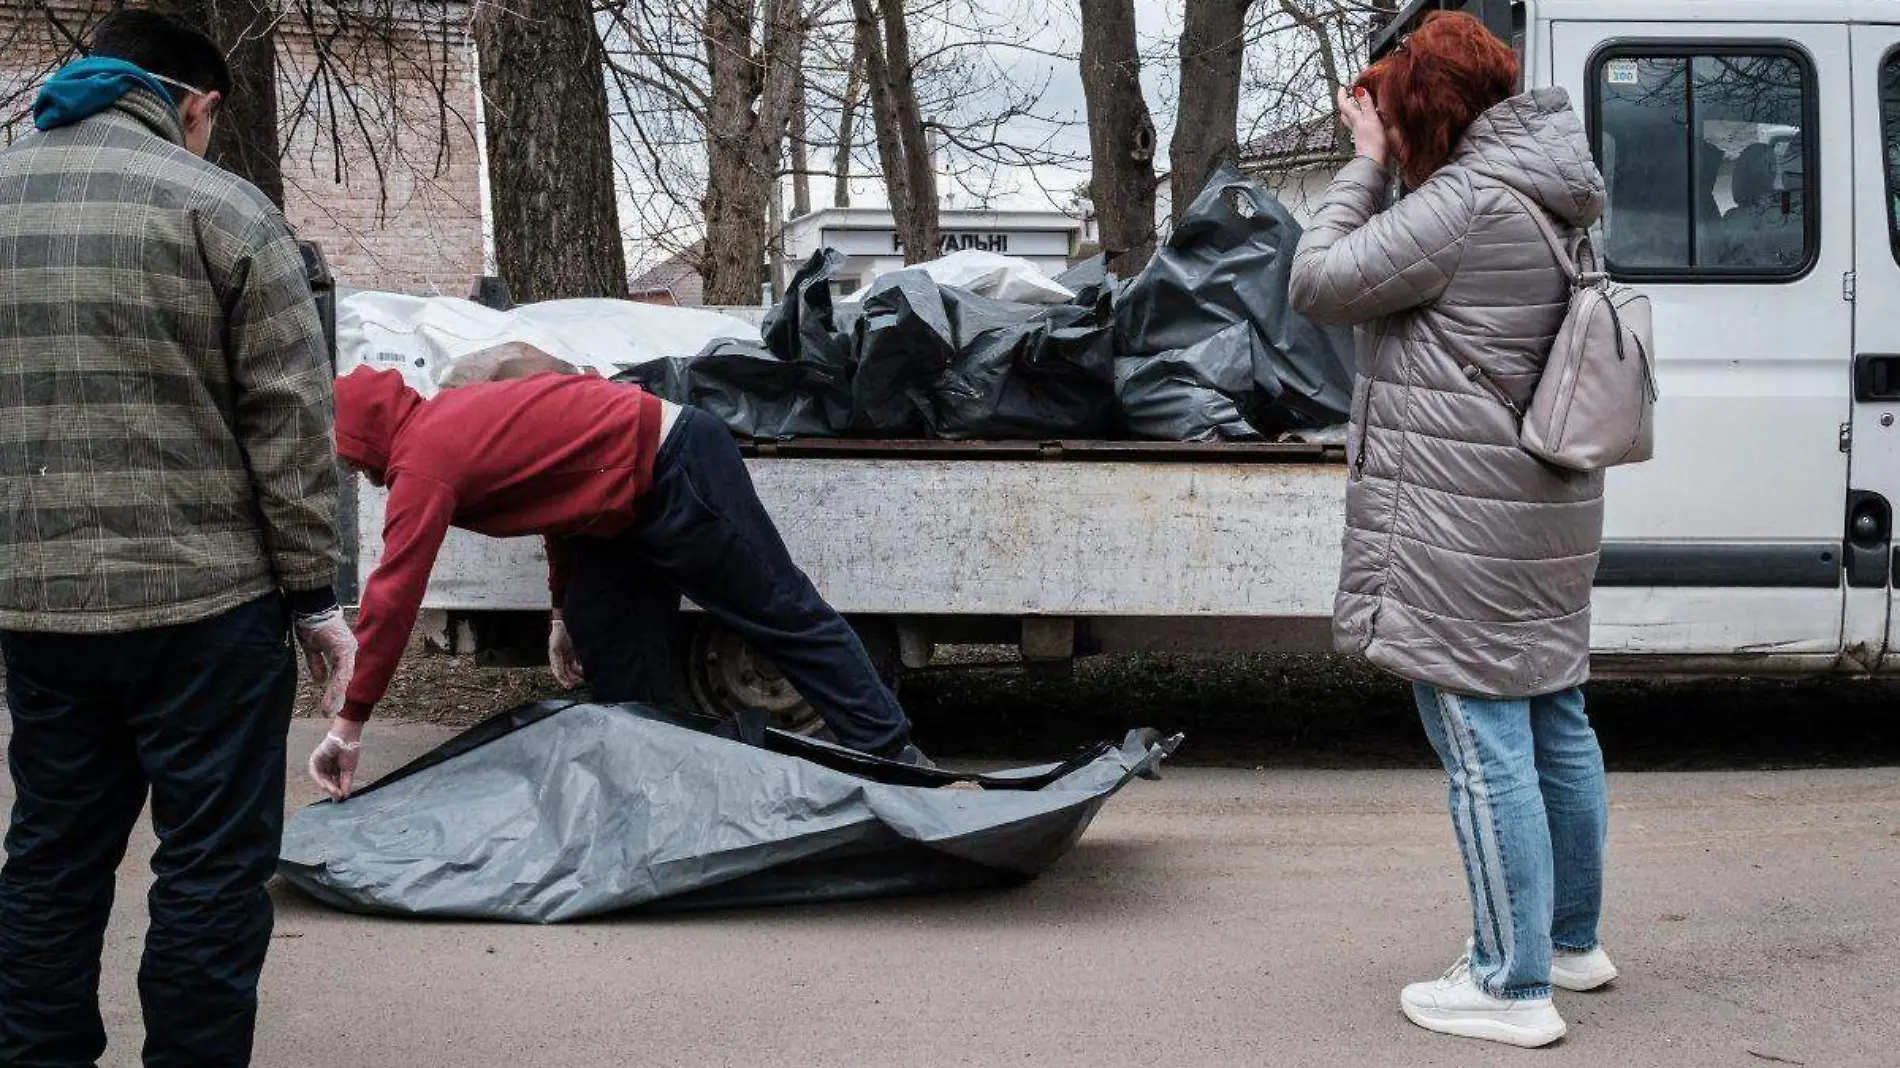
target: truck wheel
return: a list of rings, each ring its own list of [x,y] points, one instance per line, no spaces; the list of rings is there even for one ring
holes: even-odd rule
[[[689,621],[683,648],[682,674],[687,693],[700,712],[730,719],[743,709],[766,711],[771,727],[803,735],[817,734],[825,729],[822,718],[770,661],[754,652],[739,635],[710,618],[703,617]],[[853,621],[883,680],[896,689],[895,635],[881,641],[884,628]]]

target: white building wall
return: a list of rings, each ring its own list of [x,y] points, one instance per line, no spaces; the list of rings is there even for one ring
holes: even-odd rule
[[[1319,167],[1280,173],[1264,173],[1257,175],[1263,185],[1281,201],[1302,227],[1309,226],[1336,172],[1333,167]]]

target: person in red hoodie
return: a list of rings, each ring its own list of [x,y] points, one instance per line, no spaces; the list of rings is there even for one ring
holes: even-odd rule
[[[411,634],[438,550],[451,526],[494,537],[537,535],[547,539],[551,601],[550,660],[564,686],[587,682],[597,701],[664,702],[673,692],[668,640],[682,594],[745,638],[813,704],[840,742],[857,750],[921,765],[929,762],[911,742],[909,721],[855,633],[795,565],[756,493],[735,442],[723,424],[703,412],[667,403],[632,386],[588,376],[549,374],[461,386],[425,400],[395,372],[358,368],[335,383],[337,452],[346,464],[388,491],[381,562],[364,586],[355,627],[359,652],[344,706],[309,762],[311,774],[331,796],[347,797],[359,755],[363,725],[383,695]]]

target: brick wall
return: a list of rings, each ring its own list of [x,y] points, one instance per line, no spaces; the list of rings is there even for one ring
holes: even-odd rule
[[[279,28],[279,108],[284,147],[285,213],[300,237],[320,243],[341,285],[363,289],[464,296],[483,266],[479,159],[475,131],[477,85],[464,11],[451,21],[414,22],[371,36],[347,33],[336,39],[320,63],[309,33]],[[0,142],[30,127],[20,121],[32,90],[63,53],[63,38],[49,20],[21,0],[0,0],[0,102],[12,102],[0,116]],[[65,24],[77,30],[110,5],[79,2],[57,8]]]

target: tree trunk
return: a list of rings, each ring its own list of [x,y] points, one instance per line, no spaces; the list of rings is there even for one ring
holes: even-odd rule
[[[1175,132],[1170,147],[1172,216],[1178,222],[1202,188],[1217,163],[1237,157],[1239,95],[1243,69],[1246,18],[1254,0],[1187,0],[1183,33],[1180,40],[1181,83]]]
[[[1104,258],[1110,271],[1120,277],[1133,277],[1147,262],[1154,250],[1157,181],[1153,161],[1158,138],[1142,90],[1133,0],[1082,0],[1081,76],[1086,100],[1092,159],[1090,195],[1095,210]]]
[[[924,262],[938,257],[940,220],[934,156],[924,127],[915,86],[906,18],[901,0],[884,0],[883,11],[886,39],[887,79],[903,152],[909,198],[907,217],[898,221],[899,233],[903,235],[906,265]]]
[[[939,216],[935,169],[916,94],[905,15],[900,0],[853,0],[859,47],[864,56],[878,149],[890,202],[907,265],[937,257],[939,241]]]
[[[706,300],[712,304],[756,304],[762,281],[773,278],[765,262],[776,239],[772,207],[777,197],[786,138],[795,107],[809,23],[804,14],[804,0],[766,0],[761,49],[753,46],[755,22],[753,0],[708,0],[704,33],[712,95],[707,117],[708,187],[703,203],[707,238],[704,276]]]
[[[889,80],[887,59],[878,22],[875,0],[853,0],[857,48],[864,61],[867,92],[870,98],[876,146],[885,181],[888,202],[901,231],[901,220],[909,215],[909,188],[893,98],[887,90]]]
[[[808,0],[766,0],[766,21],[754,156],[764,162],[756,177],[768,196],[770,243],[777,263],[783,267],[784,190],[780,172],[787,155],[787,138],[792,138],[792,157],[799,172],[793,184],[802,190],[804,210],[809,211],[809,184],[804,172],[803,131],[804,55],[810,28],[805,9]],[[782,293],[790,271],[781,271],[787,278],[774,277],[774,293]]]
[[[768,195],[767,250],[773,301],[780,299],[789,286],[790,271],[784,247],[785,207],[782,186],[775,180]]]
[[[1331,106],[1338,91],[1346,85],[1339,63],[1333,36],[1335,22],[1342,14],[1335,11],[1330,19],[1326,14],[1308,10],[1299,0],[1280,0],[1280,7],[1284,13],[1307,32],[1314,36],[1324,89],[1325,106]],[[1334,123],[1334,149],[1340,155],[1350,155],[1352,148],[1351,136],[1341,123]],[[1387,11],[1393,10],[1390,0],[1374,0],[1374,8]]]
[[[703,205],[707,238],[704,272],[705,301],[710,304],[746,305],[758,303],[767,208],[764,186],[752,177],[766,161],[754,159],[756,104],[762,90],[762,76],[752,42],[754,12],[751,0],[707,0],[704,33],[712,98],[707,113],[708,185]]]
[[[473,21],[484,101],[496,256],[501,276],[515,300],[524,303],[560,298],[627,296],[624,243],[618,222],[610,123],[604,78],[604,57],[588,0],[515,0],[507,4],[479,2]]]
[[[861,48],[855,45],[848,72],[838,129],[838,142],[834,156],[835,182],[833,196],[834,207],[849,208],[852,200],[850,183],[856,136],[856,119],[863,89],[864,60]]]
[[[793,183],[793,199],[792,218],[800,218],[812,211],[807,89],[801,62],[795,88],[789,131],[790,144],[789,151]]]
[[[206,33],[225,51],[232,78],[232,93],[220,106],[208,154],[210,161],[251,182],[281,209],[284,202],[277,96],[278,76],[275,49],[276,9],[266,0],[173,0],[162,7]]]

